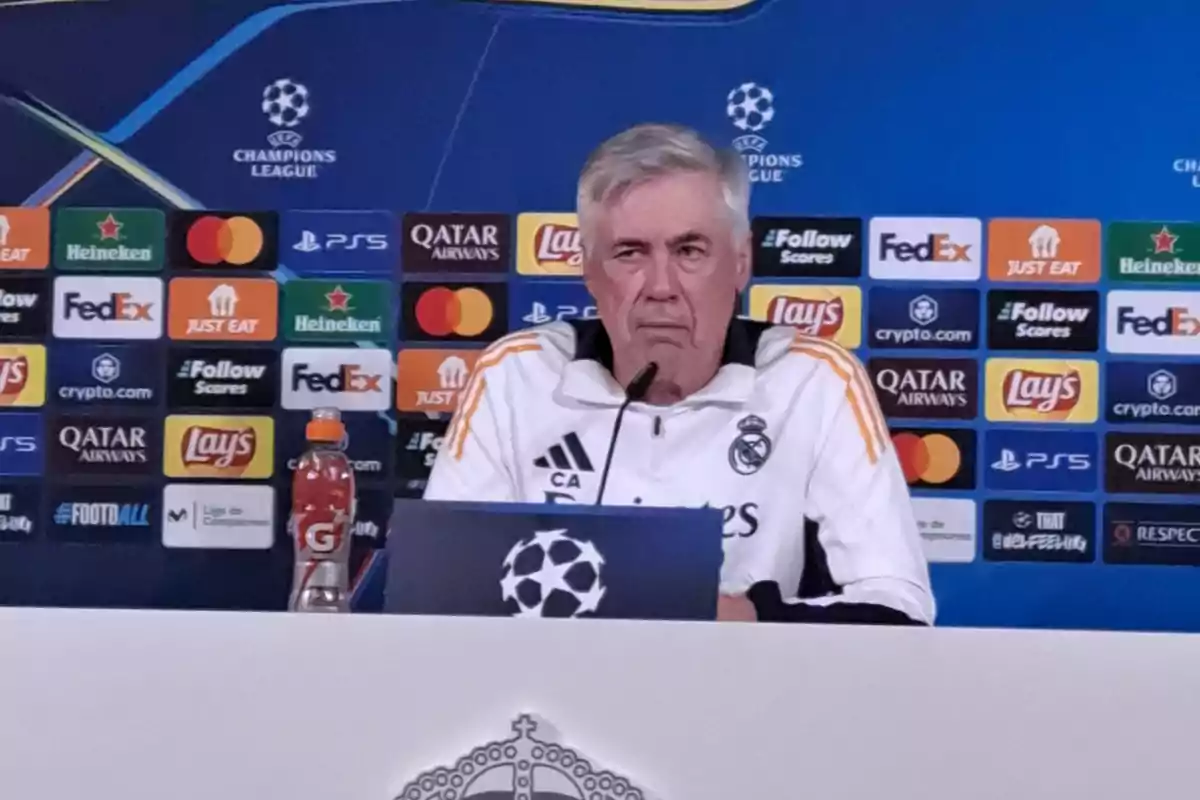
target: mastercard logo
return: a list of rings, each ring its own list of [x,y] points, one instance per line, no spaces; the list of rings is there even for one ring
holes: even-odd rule
[[[957,476],[963,465],[963,458],[959,446],[950,436],[940,433],[933,433],[923,435],[905,432],[894,434],[892,438],[906,481],[910,484],[921,483],[933,485],[946,484]]]
[[[489,296],[481,289],[474,287],[465,287],[456,289],[440,286],[425,290],[416,301],[414,312],[416,320],[423,332],[431,336],[446,337],[450,336],[467,337],[477,337],[489,328],[495,316],[494,304]]]
[[[209,265],[228,264],[240,266],[251,264],[263,251],[265,240],[263,230],[257,222],[245,216],[236,216],[228,218],[206,215],[195,220],[188,230],[186,240],[187,252],[196,262]]]

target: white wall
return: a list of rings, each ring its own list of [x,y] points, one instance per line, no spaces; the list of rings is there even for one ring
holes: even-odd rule
[[[1200,637],[1145,635],[618,622],[303,616],[252,614],[0,610],[0,797],[16,800],[387,800],[420,771],[453,761],[476,745],[509,734],[508,722],[524,710],[552,719],[569,744],[603,766],[631,777],[663,800],[841,800],[845,798],[936,800],[1147,800],[1194,795],[1195,726],[1200,714]]]

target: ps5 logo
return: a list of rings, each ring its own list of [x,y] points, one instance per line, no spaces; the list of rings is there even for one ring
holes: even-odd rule
[[[558,305],[552,314],[546,304],[539,302],[533,302],[531,312],[522,317],[523,322],[536,325],[571,319],[594,319],[598,317],[597,307],[593,305],[581,307],[573,305]]]
[[[293,245],[293,249],[300,252],[309,253],[320,251],[345,250],[369,250],[378,251],[389,249],[388,238],[386,234],[354,234],[332,233],[324,235],[324,243],[318,235],[308,230],[303,230],[299,240]]]
[[[1083,471],[1091,469],[1091,456],[1086,453],[1059,453],[1031,452],[1027,454],[1024,459],[1020,459],[1012,449],[1005,448],[1001,450],[999,459],[991,464],[991,468],[1003,472],[1013,472],[1023,469],[1037,469],[1050,471],[1061,469],[1068,471]]]

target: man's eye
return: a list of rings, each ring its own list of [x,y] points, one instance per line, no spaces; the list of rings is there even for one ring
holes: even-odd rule
[[[637,256],[637,251],[631,248],[627,248],[616,251],[615,257],[619,259],[627,259]]]
[[[685,245],[680,248],[680,253],[686,257],[691,258],[695,258],[702,257],[705,253],[702,247],[695,245]]]

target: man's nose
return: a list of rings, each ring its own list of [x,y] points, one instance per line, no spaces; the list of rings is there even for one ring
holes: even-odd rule
[[[679,293],[679,288],[675,266],[669,254],[662,252],[655,252],[648,262],[647,268],[648,274],[645,289],[647,295],[655,299],[664,300],[674,299]]]

